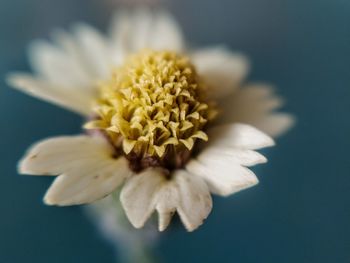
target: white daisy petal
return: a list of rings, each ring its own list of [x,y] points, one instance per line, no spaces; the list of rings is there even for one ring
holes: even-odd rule
[[[222,158],[210,159],[206,163],[195,160],[191,160],[186,166],[186,169],[190,172],[204,179],[208,185],[211,192],[218,195],[227,196],[255,185],[258,183],[258,180],[254,173],[247,168],[243,167],[236,163],[232,162],[229,157],[222,156]]]
[[[203,220],[207,217],[211,210],[212,206],[212,202],[209,190],[203,180],[182,170],[175,171],[170,180],[166,178],[162,170],[156,169],[149,169],[141,173],[130,178],[125,185],[122,190],[120,198],[125,211],[130,221],[134,227],[139,228],[143,227],[148,218],[150,217],[154,210],[157,210],[159,217],[159,230],[162,231],[167,227],[174,213],[177,211],[181,220],[188,231],[192,231],[202,224]]]
[[[23,174],[46,175],[59,175],[49,189],[46,194],[44,199],[47,204],[56,205],[69,205],[89,203],[108,195],[118,187],[130,173],[127,162],[124,158],[113,159],[113,150],[110,146],[104,139],[81,135],[82,136],[64,136],[45,140],[32,146],[20,163],[19,168],[19,172]]]
[[[75,35],[65,31],[61,29],[57,29],[52,32],[51,36],[52,40],[62,51],[66,53],[66,55],[70,57],[74,64],[81,72],[84,75],[85,81],[84,85],[75,87],[80,89],[85,92],[88,90],[88,92],[95,92],[95,88],[92,84],[97,78],[93,71],[90,69],[95,65],[88,65],[86,58],[85,60],[85,55],[80,45],[77,40]],[[92,52],[90,49],[90,53]]]
[[[150,36],[150,32],[152,32],[153,24],[153,19],[152,15],[149,10],[139,8],[141,9],[135,10],[132,14],[132,19],[130,23],[131,24],[132,32],[129,32],[130,36],[129,49],[133,51],[133,52],[137,52],[138,50],[143,49],[149,47]]]
[[[112,21],[109,30],[110,39],[111,53],[110,55],[113,61],[117,65],[121,65],[126,55],[131,52],[130,47],[129,41],[131,28],[131,21],[129,12],[125,10],[121,10],[116,12],[112,19]]]
[[[67,87],[71,88],[74,87],[85,87],[91,85],[91,80],[90,78],[75,58],[66,53],[65,51],[51,44],[46,41],[37,40],[32,42],[30,46],[29,52],[29,56],[31,64],[34,70],[45,79],[50,82],[58,86]]]
[[[164,186],[160,188],[155,197],[156,209],[159,215],[159,230],[162,231],[166,229],[173,215],[177,211],[181,220],[188,231],[192,231],[199,227],[207,217],[212,208],[212,201],[208,187],[202,179],[183,170],[175,171],[171,180],[164,184]]]
[[[246,124],[236,123],[234,124],[229,124],[217,126],[213,128],[208,131],[209,141],[208,147],[212,146],[219,147],[226,146],[235,148],[240,149],[253,150],[271,146],[273,146],[274,142],[272,138],[252,126]]]
[[[267,162],[266,158],[260,154],[252,150],[261,148],[273,145],[273,140],[265,134],[251,126],[237,123],[239,124],[223,125],[214,128],[208,131],[209,138],[209,142],[197,157],[197,160],[192,160],[186,165],[186,169],[192,173],[197,175],[204,179],[210,188],[210,191],[216,194],[226,196],[258,184],[258,180],[254,173],[244,166],[252,166],[257,164]]]
[[[167,181],[165,177],[160,169],[148,169],[136,175],[127,180],[121,192],[120,199],[126,214],[128,218],[131,223],[135,228],[139,228],[143,227],[145,223],[150,216],[154,210],[155,206],[155,194],[160,187]]]
[[[179,52],[183,50],[184,46],[183,35],[180,27],[176,21],[170,13],[164,11],[159,13],[155,16],[154,27],[152,28],[152,32],[150,40],[149,47],[158,50],[165,50],[163,49],[177,51]]]
[[[176,208],[179,202],[179,198],[178,189],[174,187],[173,188],[173,184],[167,183],[165,185],[158,190],[156,203],[156,207],[158,214],[158,225],[159,231],[164,231],[168,226],[172,218],[176,211]]]
[[[132,53],[144,48],[149,48],[157,50],[168,50],[181,51],[184,45],[182,33],[180,28],[177,23],[170,14],[164,11],[156,13],[152,13],[149,9],[139,9],[133,12],[128,12],[124,10],[116,13],[115,17],[111,26],[111,35],[114,45],[121,48],[125,53]]]
[[[249,124],[263,131],[271,136],[276,137],[282,134],[292,126],[294,122],[294,117],[288,114],[274,112],[283,105],[283,101],[279,97],[275,95],[272,87],[267,85],[259,84],[253,84],[242,88],[232,95],[223,101],[220,105],[222,109],[222,113],[219,117],[219,123],[227,123],[240,122]]]
[[[123,183],[124,179],[130,175],[130,171],[126,159],[120,158],[115,160],[111,159],[107,160],[99,160],[95,162],[90,161],[88,164],[84,161],[76,164],[76,167],[57,177],[45,195],[44,200],[46,204],[55,205],[71,205],[89,203],[100,199],[112,193],[117,187]]]
[[[7,83],[11,86],[21,91],[30,95],[41,99],[58,105],[83,115],[87,115],[91,113],[91,104],[94,98],[87,93],[82,93],[73,88],[69,89],[63,88],[52,83],[41,79],[36,78],[29,74],[23,73],[13,73],[7,76]]]
[[[83,23],[79,23],[74,26],[74,30],[80,50],[83,55],[83,59],[93,76],[95,76],[95,81],[102,80],[106,79],[110,74],[112,70],[112,64],[111,62],[107,40],[99,31],[92,27],[88,25]]]
[[[74,164],[74,162],[83,158],[95,160],[95,158],[104,159],[110,159],[113,154],[113,150],[109,144],[104,139],[100,138],[83,135],[76,136],[63,136],[46,139],[37,143],[30,147],[24,157],[20,162],[19,167],[19,171],[21,174],[44,175],[59,175],[66,167],[70,168],[74,168],[75,164],[71,167],[69,165]]]
[[[199,154],[197,158],[200,162],[205,163],[213,159],[219,159],[224,158],[231,163],[237,163],[244,166],[248,167],[267,162],[267,160],[264,156],[257,152],[250,150],[245,150],[226,147],[207,147]]]
[[[283,134],[287,131],[293,126],[295,122],[295,118],[293,115],[285,113],[271,113],[254,122],[254,126],[257,127],[266,133],[273,137],[277,137]]]
[[[208,188],[204,181],[200,178],[183,170],[177,170],[174,174],[174,179],[171,186],[177,189],[179,198],[178,203],[176,208],[181,220],[185,226],[188,231],[192,231],[199,227],[208,216],[212,208],[212,201],[210,193]],[[158,196],[158,200],[166,201],[166,200]]]
[[[196,51],[192,56],[193,62],[202,78],[208,86],[208,96],[215,99],[219,98],[223,98],[237,89],[242,80],[246,77],[249,68],[249,64],[247,60],[243,55],[230,52],[229,50],[223,47],[213,47]]]

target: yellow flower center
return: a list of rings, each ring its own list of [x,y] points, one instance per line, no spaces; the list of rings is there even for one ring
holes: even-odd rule
[[[206,100],[204,86],[200,81],[195,69],[187,57],[168,51],[160,51],[144,50],[127,58],[124,65],[114,71],[111,80],[100,85],[100,97],[96,104],[95,108],[98,118],[86,124],[85,128],[104,130],[113,144],[120,149],[131,159],[145,163],[138,166],[142,167],[149,165],[163,165],[178,166],[179,156],[188,155],[192,150],[197,140],[209,140],[204,130],[206,125],[216,114],[214,107]]]

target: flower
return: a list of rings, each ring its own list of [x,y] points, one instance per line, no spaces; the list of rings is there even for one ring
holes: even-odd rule
[[[265,85],[241,85],[248,71],[248,61],[243,55],[233,53],[221,46],[195,50],[186,50],[183,38],[178,25],[167,12],[152,13],[146,10],[124,11],[118,13],[113,21],[108,38],[86,24],[75,25],[73,34],[57,30],[53,35],[55,45],[44,41],[36,41],[31,45],[30,60],[37,75],[13,72],[8,78],[9,84],[21,91],[81,114],[86,118],[86,134],[45,139],[31,147],[19,164],[19,172],[23,174],[57,176],[44,197],[45,204],[62,206],[90,203],[109,195],[121,187],[120,199],[128,219],[134,227],[141,228],[156,209],[159,215],[159,230],[163,231],[168,225],[173,215],[176,211],[187,230],[192,231],[201,225],[212,209],[211,193],[227,196],[257,184],[259,179],[247,167],[266,162],[266,158],[255,150],[274,145],[273,136],[280,135],[292,125],[294,119],[288,114],[274,112],[282,103],[281,99],[275,96],[272,89]]]

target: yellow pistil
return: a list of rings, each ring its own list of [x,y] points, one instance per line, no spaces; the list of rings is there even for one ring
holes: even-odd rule
[[[187,57],[168,51],[160,51],[144,50],[127,58],[124,65],[116,69],[111,80],[100,85],[100,97],[96,104],[95,111],[99,118],[89,122],[84,127],[90,129],[100,129],[105,131],[115,146],[123,150],[126,155],[131,154],[139,159],[152,157],[159,160],[163,160],[171,156],[175,158],[177,154],[181,154],[192,150],[197,139],[206,141],[208,138],[204,130],[207,123],[214,118],[216,112],[212,105],[206,100],[204,87],[201,83],[194,67]]]

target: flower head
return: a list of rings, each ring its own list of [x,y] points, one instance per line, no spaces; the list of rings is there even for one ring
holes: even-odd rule
[[[247,167],[266,162],[266,158],[254,150],[274,145],[274,140],[268,135],[277,136],[290,127],[293,119],[290,115],[274,112],[283,102],[273,94],[272,88],[260,85],[240,86],[248,68],[247,60],[241,55],[232,53],[221,47],[208,48],[196,51],[185,50],[181,33],[176,23],[169,14],[162,12],[153,14],[146,10],[139,10],[132,13],[120,12],[113,24],[108,38],[87,25],[78,25],[73,35],[60,31],[54,35],[58,47],[42,41],[32,45],[31,57],[36,76],[20,73],[9,75],[9,83],[15,88],[82,114],[86,117],[85,130],[92,131],[84,135],[58,137],[44,140],[31,147],[19,164],[19,173],[57,176],[44,198],[46,205],[69,205],[91,203],[112,193],[122,186],[120,198],[123,207],[131,223],[138,228],[143,226],[155,209],[159,215],[159,229],[164,230],[168,225],[173,214],[177,212],[186,228],[191,231],[200,226],[212,209],[211,193],[226,196],[255,185],[259,180]]]

